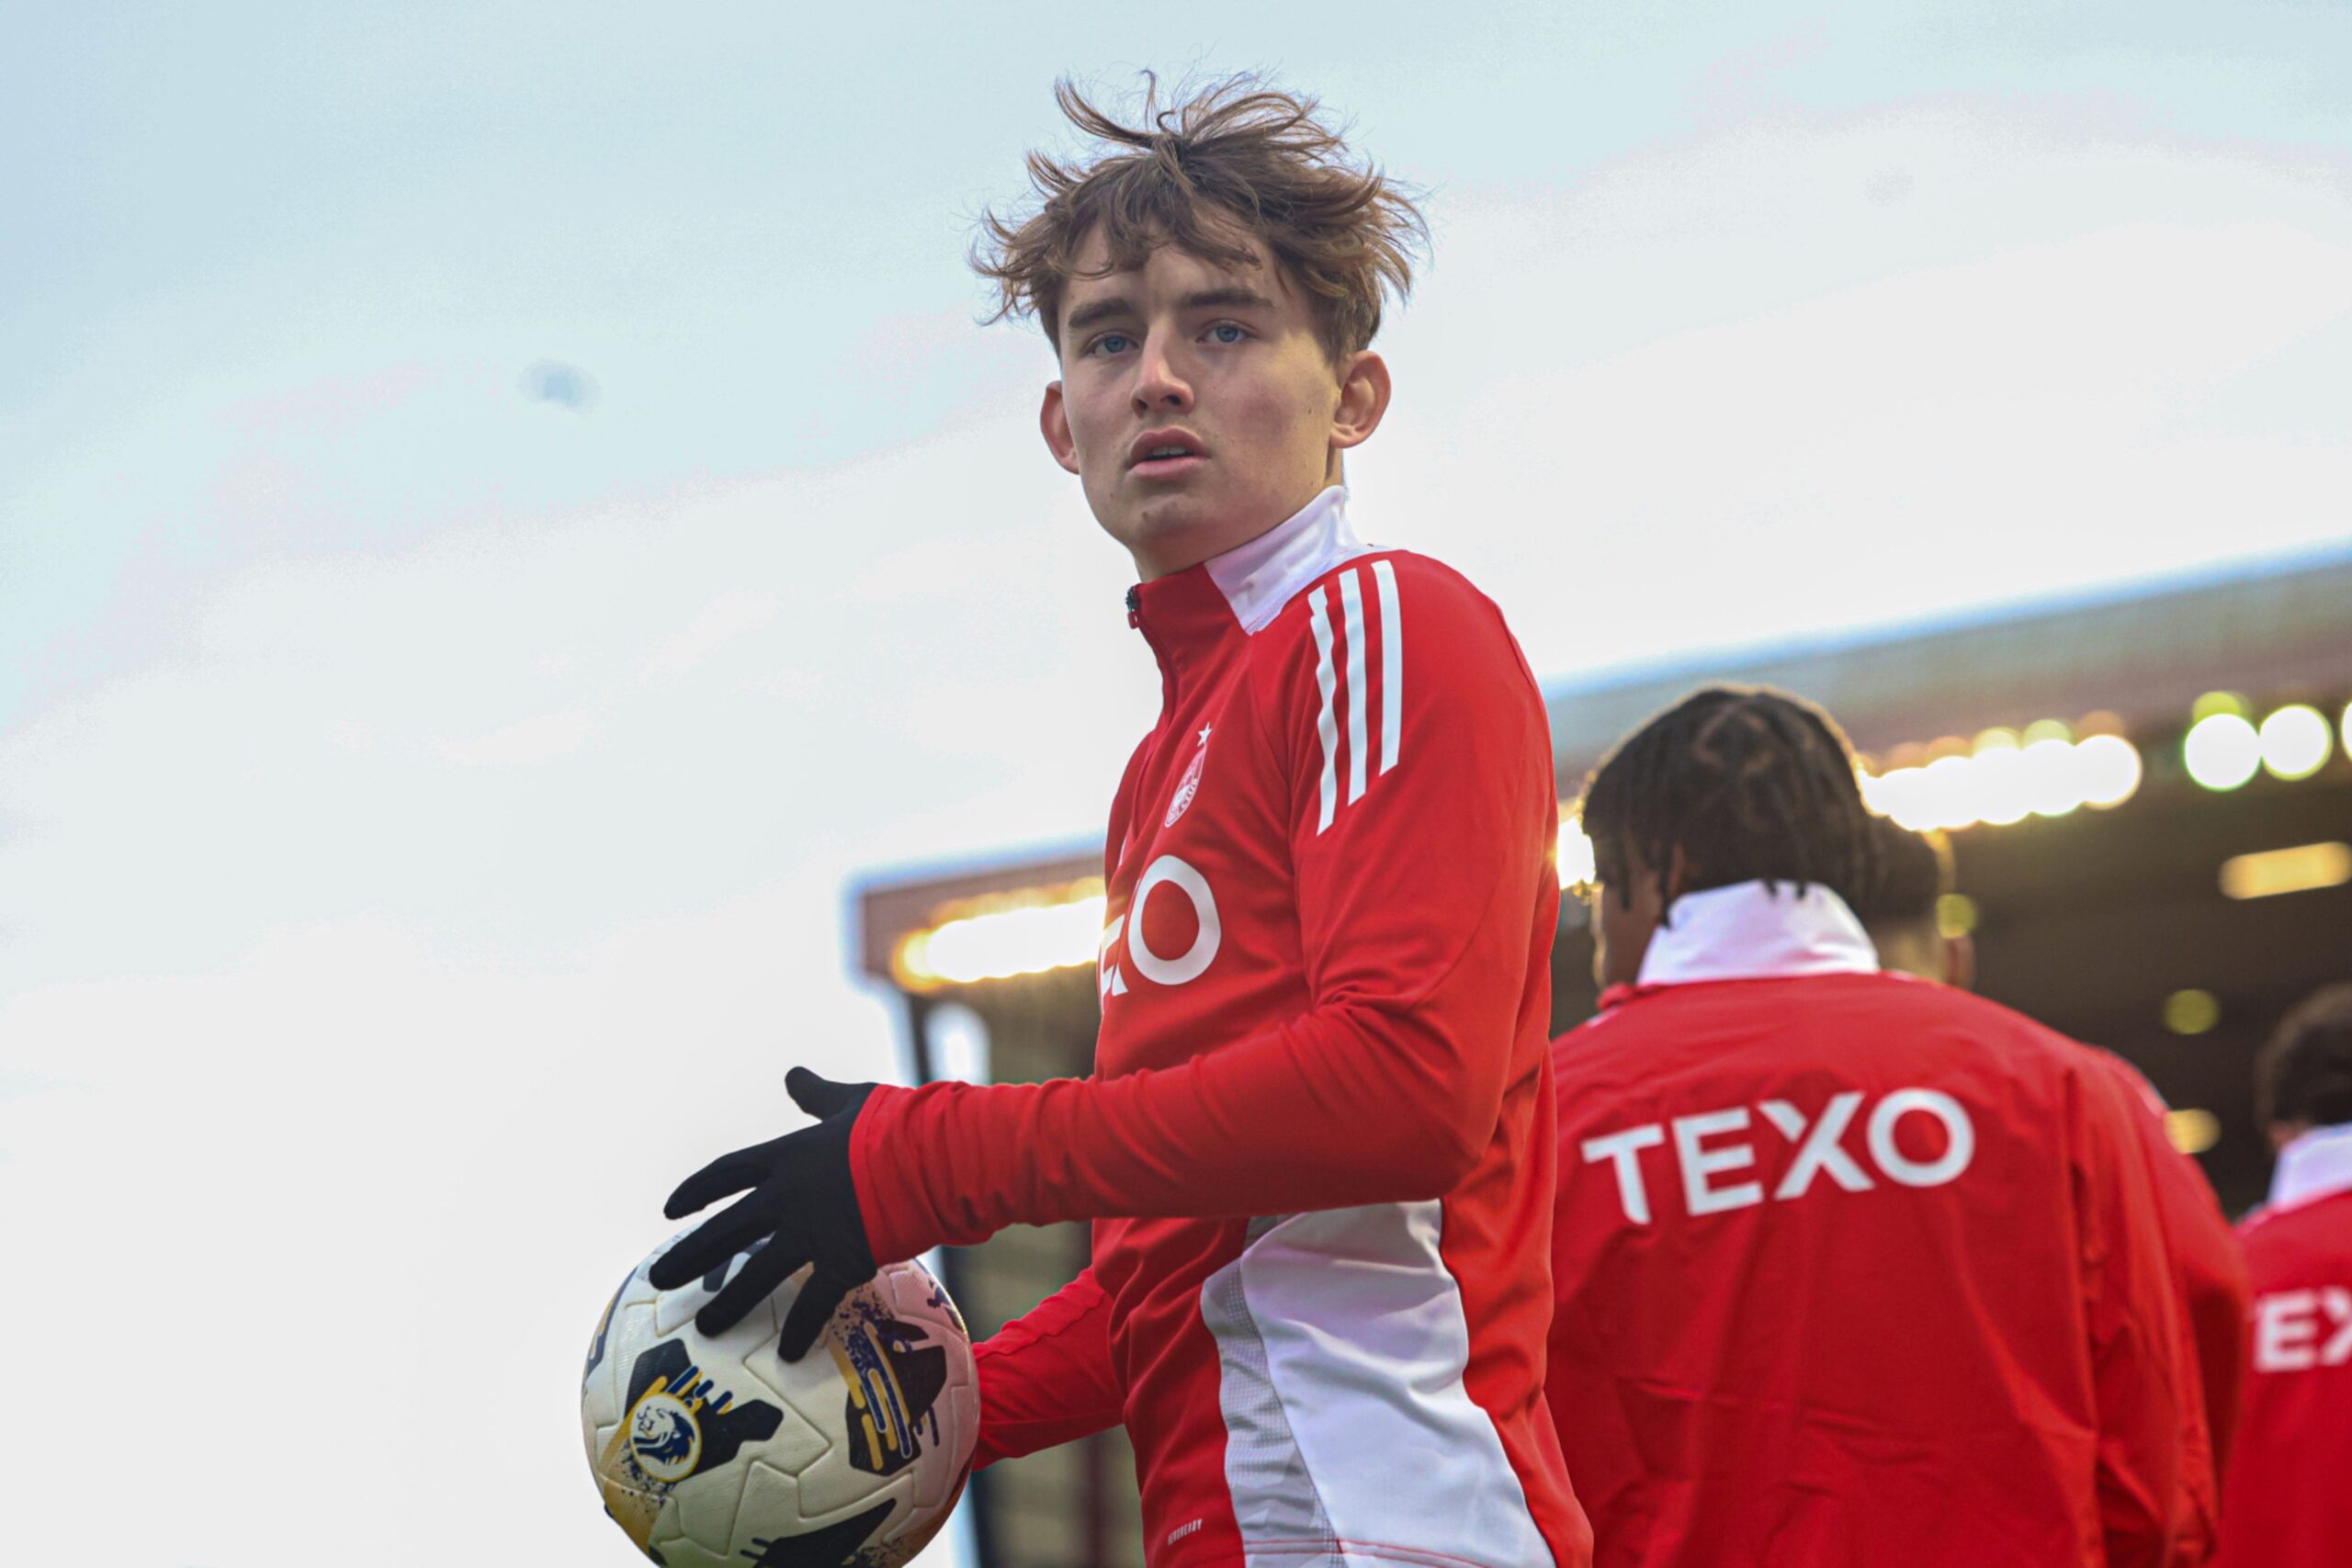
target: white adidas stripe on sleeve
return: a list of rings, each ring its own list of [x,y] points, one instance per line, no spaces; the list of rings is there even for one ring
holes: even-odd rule
[[[1340,694],[1344,687],[1348,775],[1345,804],[1361,800],[1375,774],[1371,753],[1367,694],[1369,633],[1375,623],[1381,635],[1378,775],[1396,768],[1401,755],[1403,663],[1400,597],[1393,564],[1385,559],[1373,562],[1374,598],[1368,616],[1362,572],[1351,566],[1337,577],[1346,646],[1343,669],[1335,665],[1335,636],[1327,588],[1317,587],[1308,593],[1310,622],[1317,651],[1317,674],[1320,701],[1316,726],[1321,758],[1318,833],[1329,828],[1341,803],[1339,789]]]
[[[1359,572],[1351,568],[1341,574],[1340,583],[1347,639],[1346,682],[1350,771],[1347,801],[1351,804],[1361,798],[1366,789],[1367,738],[1365,732],[1365,660],[1363,604]]]
[[[1402,652],[1403,634],[1397,585],[1392,563],[1385,558],[1373,563],[1383,636],[1382,681],[1382,740],[1380,770],[1384,774],[1396,766],[1399,754],[1402,727]]]
[[[1320,807],[1317,833],[1329,829],[1334,818],[1337,805],[1336,770],[1337,762],[1337,741],[1335,707],[1336,680],[1332,660],[1333,635],[1329,617],[1328,595],[1319,586],[1309,594],[1311,626],[1317,649],[1317,675],[1321,696],[1317,730],[1321,748]]]

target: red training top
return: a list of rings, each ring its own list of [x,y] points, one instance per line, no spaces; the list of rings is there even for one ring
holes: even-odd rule
[[[1563,1179],[1553,1269],[1559,1286],[1547,1394],[1596,1537],[1596,1564],[1647,1568],[1983,1568],[1988,1564],[2152,1565],[2196,1560],[2202,1549],[2205,1441],[2165,1242],[2135,1118],[2145,1113],[2079,1046],[1983,998],[1880,972],[1861,926],[1828,889],[1758,882],[1678,898],[1645,955],[1639,986],[1610,993],[1600,1015],[1555,1044]]]
[[[2352,1124],[2308,1132],[2282,1150],[2268,1204],[2250,1213],[2239,1226],[2254,1291],[2251,1355],[2235,1449],[2226,1477],[2220,1562],[2230,1568],[2337,1568],[2352,1555]]]
[[[983,1460],[1028,1451],[1125,1420],[1137,1452],[1148,1560],[1156,1568],[1288,1562],[1487,1568],[1585,1564],[1589,1540],[1542,1398],[1554,1156],[1546,1053],[1556,808],[1546,709],[1496,606],[1438,562],[1357,542],[1336,487],[1258,541],[1137,589],[1130,604],[1163,672],[1163,712],[1127,767],[1109,824],[1096,1073],[1083,1081],[877,1090],[856,1124],[853,1169],[878,1260],[981,1239],[1008,1224],[1093,1219],[1092,1268],[982,1350]]]

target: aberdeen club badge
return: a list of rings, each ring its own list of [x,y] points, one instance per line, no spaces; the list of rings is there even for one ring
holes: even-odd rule
[[[1186,811],[1199,790],[1205,763],[1206,747],[1211,732],[1211,728],[1205,728],[1200,732],[1199,744],[1176,789],[1163,821],[1163,828],[1172,827]]]

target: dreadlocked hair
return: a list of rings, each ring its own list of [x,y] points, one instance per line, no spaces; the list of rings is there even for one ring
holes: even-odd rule
[[[1860,798],[1854,759],[1844,737],[1826,712],[1778,690],[1724,685],[1694,692],[1623,739],[1592,773],[1583,795],[1579,815],[1594,848],[1599,878],[1630,904],[1630,851],[1655,878],[1663,906],[1676,895],[1753,880],[1824,886],[1851,905],[1866,898],[1875,886],[1879,856],[1870,813]],[[1684,877],[1679,888],[1668,885],[1677,848],[1682,852]]]

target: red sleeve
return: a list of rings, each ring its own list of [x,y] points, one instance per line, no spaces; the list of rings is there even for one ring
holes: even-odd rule
[[[874,1091],[853,1134],[853,1169],[876,1260],[911,1257],[938,1242],[974,1243],[1008,1224],[1110,1216],[1223,1216],[1284,1213],[1440,1197],[1464,1178],[1493,1139],[1536,929],[1557,899],[1550,860],[1555,816],[1547,718],[1534,683],[1496,608],[1449,570],[1415,557],[1375,559],[1329,577],[1263,636],[1287,635],[1255,671],[1262,737],[1284,782],[1305,976],[1314,1004],[1303,1016],[1171,1068],[1100,1079],[983,1087],[949,1083]],[[1363,769],[1327,736],[1330,705],[1366,717]],[[1334,626],[1376,618],[1389,637],[1368,637],[1361,658],[1330,645]],[[1342,690],[1327,705],[1326,683],[1363,674],[1362,705]]]
[[[2224,1473],[2234,1432],[2245,1364],[2251,1292],[2245,1266],[2236,1239],[2201,1168],[2172,1146],[2160,1119],[2154,1119],[2149,1154],[2158,1201],[2187,1316],[2201,1401],[2205,1410],[2218,1514],[2219,1477]]]
[[[2178,1561],[2177,1544],[2201,1532],[2196,1490],[2201,1456],[2183,1437],[2198,1420],[2182,1321],[2163,1223],[2137,1122],[2147,1111],[2110,1073],[2093,1070],[2079,1075],[2081,1134],[2076,1197],[2082,1232],[2086,1309],[2098,1429],[2097,1488],[2110,1568],[2160,1568]]]
[[[2161,1185],[2191,1325],[2217,1483],[2226,1472],[2243,1389],[2252,1296],[2243,1257],[2210,1184],[2194,1163],[2168,1149],[2178,1168],[2173,1179]]]
[[[1089,1436],[1121,1423],[1124,1399],[1111,1360],[1107,1298],[1090,1269],[1023,1316],[974,1347],[980,1397],[980,1425],[973,1463],[975,1469]]]
[[[2165,1123],[2167,1106],[2138,1069],[2117,1055],[2103,1051],[2095,1053],[2132,1093],[2147,1114],[2139,1118],[2139,1126],[2184,1308],[2208,1434],[2216,1495],[2235,1426],[2246,1351],[2251,1291],[2239,1243],[2199,1166],[2173,1146]]]

